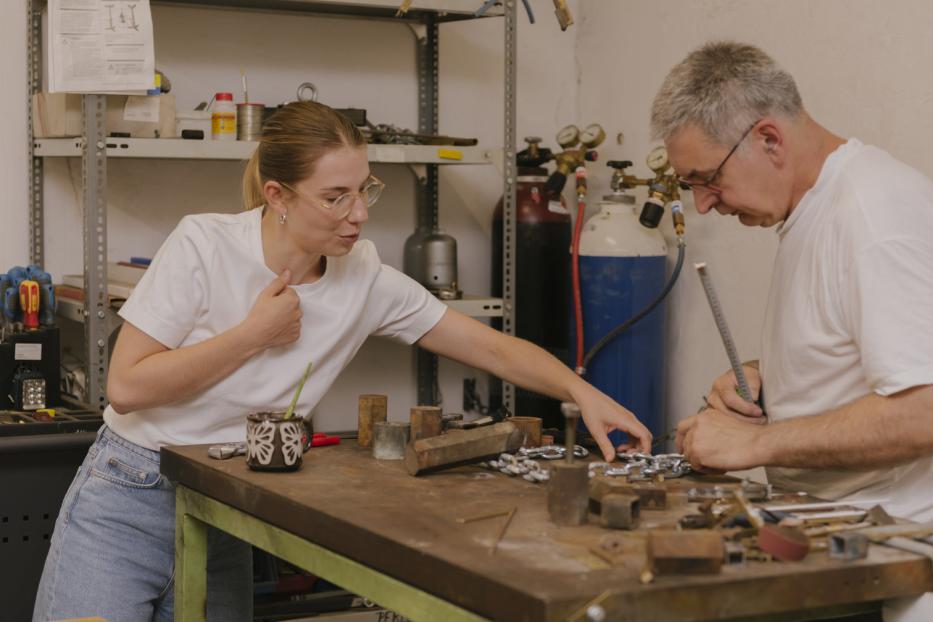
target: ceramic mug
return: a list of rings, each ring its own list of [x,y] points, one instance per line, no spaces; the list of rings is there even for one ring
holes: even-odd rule
[[[258,412],[247,415],[247,424],[246,445],[247,449],[246,462],[250,469],[264,471],[291,471],[299,469],[302,464],[302,455],[310,446],[312,434],[307,428],[304,418],[295,415],[286,419],[283,412]]]

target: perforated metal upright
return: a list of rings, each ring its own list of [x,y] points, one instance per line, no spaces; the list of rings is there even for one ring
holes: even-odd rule
[[[503,9],[505,39],[504,44],[504,166],[503,195],[504,199],[503,274],[503,333],[514,335],[514,280],[515,259],[513,251],[516,243],[515,221],[516,215],[516,167],[515,158],[516,116],[517,42],[516,23],[517,9],[515,0],[506,0]],[[416,29],[419,96],[419,133],[433,134],[438,132],[438,27],[435,16],[431,15]],[[426,165],[423,177],[419,176],[417,195],[417,227],[435,228],[438,223],[438,165]],[[438,385],[438,357],[419,348],[417,354],[417,396],[420,404],[438,404],[440,400]],[[510,411],[514,411],[514,385],[503,383],[503,403]]]
[[[416,45],[418,81],[418,122],[419,134],[436,134],[438,130],[438,24],[434,15],[426,15],[421,23],[413,27],[416,38]],[[417,186],[416,192],[417,227],[432,230],[438,226],[438,166],[431,164],[416,168]],[[424,405],[437,405],[440,400],[438,384],[438,356],[418,347],[416,354],[418,403]]]
[[[109,307],[107,268],[107,164],[105,120],[106,114],[106,95],[83,95],[83,131],[82,166],[84,233],[85,335],[87,373],[87,399],[90,406],[103,410],[107,403],[105,388],[108,364],[108,328],[107,315]]]
[[[87,298],[84,310],[88,393],[88,402],[101,410],[106,406],[105,388],[108,360],[108,339],[113,321],[107,294],[107,161],[104,121],[106,102],[104,96],[88,95],[83,97],[84,131],[81,147],[84,214],[84,275]],[[505,27],[504,182],[505,224],[503,270],[503,332],[514,334],[514,309],[515,183],[516,177],[515,158],[516,0],[505,0],[503,10]],[[418,102],[418,125],[420,133],[438,133],[438,22],[447,19],[461,19],[469,15],[452,16],[444,3],[431,0],[425,10],[413,10],[408,18],[417,38]],[[29,84],[30,239],[31,262],[42,264],[44,258],[42,177],[44,161],[37,156],[32,131],[32,95],[41,89],[41,20],[42,0],[25,0],[27,4]],[[396,8],[393,3],[374,2],[372,6],[354,2],[342,4],[333,0],[305,0],[301,3],[280,3],[271,10],[291,10],[392,19]],[[418,185],[416,196],[418,225],[433,228],[438,223],[438,164],[414,165]],[[439,402],[437,357],[419,349],[417,355],[417,392],[419,404],[435,404]],[[270,10],[264,0],[162,0],[168,4]],[[511,410],[514,405],[514,388],[506,383],[504,387],[504,402]]]
[[[504,120],[503,152],[504,158],[503,179],[503,272],[502,279],[503,307],[502,330],[509,335],[514,335],[515,301],[515,257],[514,250],[516,246],[516,193],[517,167],[515,150],[516,140],[517,30],[517,0],[505,0],[504,11]],[[515,389],[511,383],[503,383],[503,403],[510,412],[514,412]]]

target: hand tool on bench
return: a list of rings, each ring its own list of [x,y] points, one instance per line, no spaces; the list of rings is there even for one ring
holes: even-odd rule
[[[576,430],[580,416],[580,409],[576,404],[565,402],[560,405],[565,419],[565,462],[555,462],[551,467],[551,474],[548,484],[548,494],[547,498],[548,510],[551,521],[558,525],[565,526],[581,525],[587,522],[589,497],[588,492],[589,471],[587,463],[574,461],[574,449],[576,438]]]

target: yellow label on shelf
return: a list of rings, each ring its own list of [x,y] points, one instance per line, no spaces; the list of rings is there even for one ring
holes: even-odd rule
[[[437,152],[438,157],[442,159],[457,160],[462,160],[463,156],[461,150],[440,148]]]
[[[216,113],[212,115],[212,134],[236,134],[236,118],[235,114],[218,114]]]

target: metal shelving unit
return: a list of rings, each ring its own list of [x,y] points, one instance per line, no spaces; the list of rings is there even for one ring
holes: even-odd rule
[[[43,157],[81,157],[84,217],[84,265],[85,303],[60,300],[64,316],[84,321],[89,403],[102,410],[106,405],[105,385],[108,361],[108,338],[118,321],[110,307],[107,291],[107,162],[110,157],[180,159],[246,160],[257,144],[250,142],[187,141],[179,139],[118,139],[105,137],[106,98],[99,95],[83,95],[84,135],[75,138],[33,139],[31,96],[41,88],[41,10],[45,3],[41,0],[27,0],[29,106],[28,128],[30,172],[30,260],[41,265],[44,260]],[[410,165],[417,179],[417,225],[435,227],[438,219],[438,167],[442,165],[495,164],[503,171],[505,222],[502,298],[470,297],[445,303],[473,317],[503,317],[503,331],[513,335],[514,291],[515,204],[516,34],[516,0],[503,0],[503,5],[486,13],[483,18],[502,17],[505,22],[504,148],[372,145],[367,149],[372,162]],[[407,14],[395,16],[401,0],[153,0],[153,4],[307,13],[330,16],[401,21],[409,25],[417,38],[418,104],[418,132],[425,134],[438,134],[438,24],[473,18],[477,0],[413,0]],[[418,401],[423,404],[437,404],[437,356],[419,349],[417,356]],[[514,408],[514,388],[506,383],[504,390],[505,406]]]

